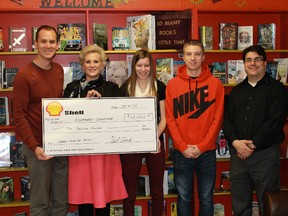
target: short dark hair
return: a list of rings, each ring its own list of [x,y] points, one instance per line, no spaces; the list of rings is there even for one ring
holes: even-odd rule
[[[53,26],[47,25],[40,25],[42,26],[38,27],[36,34],[35,40],[38,41],[39,36],[39,32],[44,29],[50,31],[54,31],[56,35],[56,39],[58,43],[59,41],[59,36],[57,31]]]
[[[195,46],[199,46],[202,50],[204,53],[204,47],[201,41],[202,40],[193,39],[187,42],[183,45],[183,53],[184,55],[184,50],[186,47],[191,45]]]
[[[253,45],[249,47],[247,47],[247,48],[243,50],[242,57],[242,58],[245,63],[245,59],[248,52],[255,52],[260,56],[262,56],[264,61],[266,61],[266,54],[265,50],[262,46],[258,45]]]

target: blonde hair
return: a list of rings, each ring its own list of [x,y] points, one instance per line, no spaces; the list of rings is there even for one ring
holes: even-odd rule
[[[100,47],[96,45],[89,45],[85,47],[81,50],[81,51],[79,55],[79,61],[81,65],[82,66],[83,66],[85,57],[88,53],[98,53],[100,55],[100,59],[104,67],[106,66],[108,57],[107,56],[103,48]]]

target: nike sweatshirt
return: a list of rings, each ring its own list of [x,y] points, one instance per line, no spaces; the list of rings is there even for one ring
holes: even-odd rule
[[[224,88],[220,80],[212,75],[207,65],[203,65],[201,74],[196,78],[189,77],[186,72],[186,65],[179,68],[177,76],[169,81],[166,90],[166,98],[165,102],[166,108],[166,119],[168,128],[174,144],[174,148],[182,152],[187,149],[187,145],[196,145],[202,153],[207,151],[216,149],[216,140],[222,125],[224,108],[224,97],[225,95]]]

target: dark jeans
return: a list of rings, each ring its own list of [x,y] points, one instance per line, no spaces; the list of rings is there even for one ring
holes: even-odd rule
[[[252,215],[252,209],[253,191],[255,188],[259,209],[262,215],[265,215],[263,204],[263,196],[265,191],[269,191],[280,190],[280,153],[278,144],[263,150],[256,151],[249,157],[245,160],[242,160],[237,157],[235,148],[231,148],[231,156],[230,175],[229,173],[231,190],[233,213],[234,211],[234,216],[248,216]]]
[[[216,170],[216,155],[215,150],[208,151],[202,154],[196,159],[189,159],[185,158],[181,152],[174,150],[173,155],[174,176],[175,184],[176,188],[178,192],[177,211],[177,216],[192,216],[192,211],[191,202],[194,184],[194,172],[196,172],[197,178],[198,190],[198,194],[200,203],[199,216],[213,216],[214,214],[213,194],[215,182]]]
[[[162,143],[161,148],[161,152],[157,154],[146,153],[144,154],[130,154],[120,155],[121,159],[123,173],[123,177],[128,195],[128,198],[124,199],[123,202],[124,216],[134,216],[134,207],[137,193],[138,185],[138,179],[142,165],[142,158],[145,157],[149,176],[150,189],[152,200],[153,205],[152,206],[152,216],[162,216],[164,207],[163,206],[164,199],[163,190],[163,181],[165,166],[165,157],[164,146]]]

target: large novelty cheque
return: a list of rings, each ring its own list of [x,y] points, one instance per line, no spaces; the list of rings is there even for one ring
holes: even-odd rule
[[[122,153],[153,152],[157,152],[157,120],[156,97],[134,98],[103,98],[99,99],[93,98],[84,98],[42,99],[43,127],[43,147],[46,154],[55,156],[60,155],[75,155],[117,153]]]

